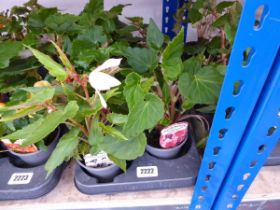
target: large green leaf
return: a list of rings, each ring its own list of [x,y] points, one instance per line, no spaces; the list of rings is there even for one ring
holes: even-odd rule
[[[93,44],[99,44],[97,43],[104,44],[107,40],[107,38],[103,31],[103,28],[99,26],[95,26],[94,28],[90,28],[90,29],[84,31],[83,33],[79,34],[78,39],[79,40],[87,41]]]
[[[161,67],[163,68],[164,74],[163,74],[165,79],[168,80],[172,80],[172,81],[176,80],[182,71],[183,67],[182,61],[181,58],[171,58],[173,59],[169,59],[162,63]]]
[[[188,72],[192,74],[193,74],[200,70],[201,68],[201,63],[202,63],[199,59],[195,57],[192,57],[188,59],[183,62],[183,72]]]
[[[42,33],[45,27],[45,20],[50,16],[57,13],[57,8],[40,8],[39,10],[33,11],[30,15],[28,19],[27,27],[33,32],[38,33]]]
[[[2,69],[8,67],[10,62],[10,59],[18,55],[20,51],[23,48],[21,42],[11,41],[8,41],[4,42],[0,42],[0,69]]]
[[[114,113],[111,113],[107,115],[107,118],[109,122],[115,125],[122,125],[126,123],[128,119],[128,116],[126,115]]]
[[[184,44],[184,29],[182,28],[180,32],[177,35],[168,45],[165,49],[162,55],[162,66],[164,78],[167,80],[171,80],[173,81],[177,79],[179,75],[182,71],[182,64],[181,57],[183,52]]]
[[[30,47],[28,47],[41,64],[43,64],[47,70],[48,70],[50,74],[58,79],[58,80],[63,81],[66,79],[67,75],[66,71],[64,70],[63,66],[62,66],[58,63],[54,61],[51,57],[37,50]]]
[[[180,93],[190,102],[188,103],[199,104],[214,104],[216,103],[219,96],[219,94],[223,78],[223,76],[211,66],[207,66],[198,70],[192,74],[192,72],[186,72],[181,75],[179,79],[179,87]]]
[[[23,128],[12,133],[6,136],[2,137],[2,139],[6,138],[11,140],[24,139],[23,146],[33,144],[42,140],[48,135],[56,129],[58,125],[65,122],[66,120],[75,116],[79,108],[76,102],[74,101],[70,101],[67,105],[64,110],[60,110],[55,112],[50,113],[46,116],[42,118],[40,118],[36,121]]]
[[[25,101],[24,102],[18,101],[21,103],[13,105],[0,108],[0,111],[13,110],[25,108],[27,108],[31,106],[43,104],[44,102],[49,100],[52,99],[55,93],[55,88],[51,87],[31,87],[27,88],[20,88],[23,90],[29,93],[31,93],[30,94],[29,98]]]
[[[6,116],[4,115],[0,117],[0,122],[5,122],[14,120],[28,115],[34,113],[43,109],[45,108],[38,106],[33,106],[31,107],[25,108],[15,112],[16,113],[9,114]]]
[[[216,7],[217,12],[222,13],[224,10],[225,9],[232,6],[234,3],[235,5],[235,1],[223,1],[219,3]]]
[[[0,77],[9,76],[17,76],[25,74],[29,71],[35,69],[36,69],[40,66],[36,58],[32,57],[29,57],[31,58],[15,60],[11,61],[10,65],[6,68],[0,70]],[[0,61],[2,56],[0,54]],[[1,48],[0,50],[1,52]]]
[[[144,91],[141,86],[141,76],[140,76],[136,73],[131,73],[126,77],[124,90],[123,92],[127,102],[129,109],[131,110],[134,105],[138,103],[138,101],[143,101],[145,95]]]
[[[160,49],[163,43],[164,39],[164,37],[162,33],[159,29],[155,23],[151,18],[150,21],[147,32],[147,43],[149,47],[153,49],[158,50]]]
[[[45,168],[48,173],[48,175],[57,167],[63,163],[63,162],[68,160],[73,156],[74,152],[74,151],[77,147],[79,143],[79,136],[80,130],[77,128],[72,128],[69,132],[64,135],[59,141],[55,149],[52,153],[50,157],[45,165]]]
[[[84,8],[85,9],[81,12],[86,13],[96,13],[104,10],[104,1],[102,0],[90,0],[86,5]]]
[[[156,52],[150,49],[142,48],[136,48],[138,47],[133,48],[129,47],[125,52],[125,55],[128,60],[128,64],[132,67],[134,71],[141,73],[143,73],[149,70],[153,71],[157,66],[158,64],[158,57]]]
[[[133,160],[143,155],[147,143],[146,141],[146,137],[142,132],[141,134],[130,139],[126,141],[121,141],[116,139],[111,136],[105,136],[103,143],[99,145],[101,149],[105,151],[106,153],[115,157],[116,158],[123,160]]]
[[[68,34],[76,32],[79,30],[79,26],[76,23],[78,19],[78,17],[74,15],[70,14],[58,14],[60,13],[49,16],[45,21],[46,27],[51,31],[60,34]]]
[[[142,101],[138,101],[138,103],[133,106],[128,116],[128,120],[124,128],[124,133],[128,136],[135,136],[143,132],[144,130],[153,128],[163,117],[164,113],[164,105],[160,98],[158,96],[151,94],[146,94],[144,100]]]
[[[104,133],[112,136],[113,137],[119,140],[128,140],[128,139],[122,132],[115,128],[110,126],[107,126],[100,122],[99,125],[103,130]]]
[[[104,135],[103,137],[102,129],[99,124],[98,120],[96,119],[95,118],[92,122],[91,127],[89,131],[89,138],[88,138],[90,145],[95,146],[93,147],[98,147],[98,144],[103,141]],[[96,150],[95,152],[97,152]]]

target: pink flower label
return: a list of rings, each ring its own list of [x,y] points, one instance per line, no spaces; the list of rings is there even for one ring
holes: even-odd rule
[[[179,122],[181,123],[176,123],[169,126],[165,128],[161,131],[160,140],[160,146],[163,148],[172,148],[178,145],[183,142],[188,134],[188,125],[190,125],[186,122]]]

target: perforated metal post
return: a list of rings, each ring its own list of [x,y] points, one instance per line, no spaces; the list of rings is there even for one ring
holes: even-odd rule
[[[265,162],[270,153],[276,145],[277,141],[280,137],[280,51],[279,51],[272,69],[271,75],[267,82],[263,93],[260,98],[256,108],[242,139],[242,143],[237,151],[237,155],[232,163],[220,192],[217,197],[213,210],[232,209],[236,209],[242,198],[259,171]]]
[[[279,48],[279,14],[279,8],[280,2],[276,0],[256,0],[254,1],[246,1],[242,13],[240,22],[223,86],[206,148],[195,189],[190,209],[201,209],[206,210],[215,209],[222,210],[225,208],[217,208],[213,205],[216,198],[220,197],[216,204],[218,204],[225,194],[219,194],[219,190],[224,188],[223,180],[229,178],[225,176],[232,165],[232,161],[237,154],[236,152],[238,147],[244,134],[248,132],[248,126],[251,126],[253,117],[255,113],[257,101],[261,100],[260,96],[273,65],[277,53]],[[274,146],[272,142],[266,151]],[[234,177],[237,174],[230,174]],[[279,100],[279,97],[274,99]]]
[[[174,18],[174,16],[178,8],[180,8],[183,4],[187,2],[187,0],[163,0],[162,15],[162,32],[172,38],[176,36],[176,33],[172,31],[175,23]],[[185,39],[186,41],[187,29],[187,24],[184,24],[185,32]],[[187,10],[184,17],[186,20],[187,16]]]

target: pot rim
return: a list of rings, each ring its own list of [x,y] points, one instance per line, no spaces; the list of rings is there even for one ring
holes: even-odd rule
[[[174,147],[170,148],[160,148],[152,146],[148,144],[147,143],[147,147],[150,147],[154,149],[154,150],[163,151],[169,151],[174,150],[180,147],[184,144],[186,143],[186,142],[189,138],[187,135],[186,138],[179,144]]]
[[[14,155],[17,156],[22,156],[26,157],[31,156],[38,154],[42,152],[46,152],[48,151],[39,150],[35,152],[31,153],[19,153],[12,151],[14,150],[8,149],[8,153],[9,152]],[[48,148],[52,145],[58,140],[61,130],[60,126],[59,126],[54,130],[57,130],[56,134],[53,141],[52,140],[51,144],[48,145]]]
[[[114,163],[112,165],[101,168],[96,168],[87,166],[80,160],[76,160],[76,163],[77,161],[79,165],[84,168],[88,170],[90,170],[103,171],[116,167],[120,168],[119,166]]]

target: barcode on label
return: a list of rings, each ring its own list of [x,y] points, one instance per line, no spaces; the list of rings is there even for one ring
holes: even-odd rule
[[[13,173],[8,182],[8,185],[14,185],[29,184],[33,176],[33,173],[29,172],[31,173]]]
[[[157,177],[158,175],[158,170],[157,166],[144,166],[140,167],[137,167],[137,169],[136,174],[138,178],[154,177]]]

